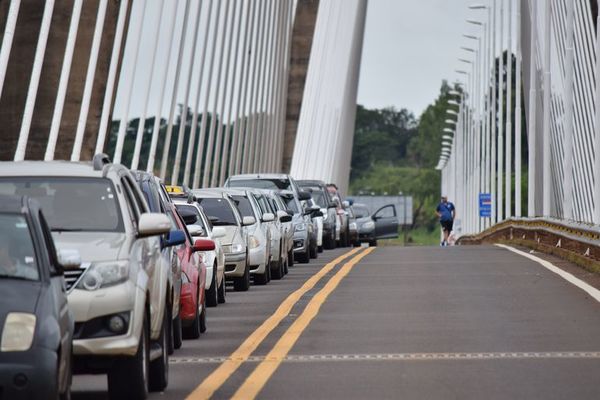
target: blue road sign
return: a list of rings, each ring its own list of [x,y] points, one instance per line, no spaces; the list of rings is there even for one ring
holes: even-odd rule
[[[479,214],[481,218],[491,217],[492,205],[492,201],[491,194],[489,193],[479,193]]]

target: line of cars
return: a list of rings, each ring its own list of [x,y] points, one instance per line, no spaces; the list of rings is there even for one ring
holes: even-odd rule
[[[72,373],[107,374],[109,398],[144,399],[150,391],[163,391],[168,385],[169,355],[182,346],[183,339],[197,339],[207,328],[206,309],[226,302],[226,282],[232,282],[234,291],[248,291],[252,283],[265,286],[272,279],[282,279],[294,262],[307,263],[324,249],[355,244],[363,238],[359,233],[352,237],[351,205],[342,199],[335,186],[316,181],[296,181],[288,175],[239,175],[230,177],[223,188],[189,190],[182,187],[166,186],[154,175],[110,163],[106,155],[99,154],[89,163],[27,161],[0,163],[0,285],[4,295],[0,301],[0,393],[7,398],[69,398]]]

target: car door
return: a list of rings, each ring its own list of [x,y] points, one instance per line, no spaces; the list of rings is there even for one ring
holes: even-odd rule
[[[398,231],[399,223],[398,219],[395,205],[390,204],[380,208],[374,213],[372,217],[375,223],[375,229],[376,239],[398,238]]]

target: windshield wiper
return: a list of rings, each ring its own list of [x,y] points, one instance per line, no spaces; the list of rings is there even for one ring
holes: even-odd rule
[[[80,228],[70,228],[56,227],[52,227],[51,230],[53,232],[79,232],[84,230]]]

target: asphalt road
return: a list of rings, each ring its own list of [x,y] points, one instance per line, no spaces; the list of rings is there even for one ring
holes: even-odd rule
[[[172,359],[169,388],[166,392],[150,394],[152,399],[183,399],[196,389],[191,398],[201,398],[214,389],[213,398],[252,398],[253,392],[260,399],[369,399],[600,399],[600,304],[587,294],[537,263],[517,254],[492,246],[473,247],[415,248],[388,247],[357,250],[335,266],[330,262],[350,249],[326,252],[311,264],[296,264],[285,278],[263,287],[254,286],[246,293],[228,292],[226,304],[208,310],[208,331],[198,341],[186,341]],[[74,378],[73,399],[106,399],[106,379],[102,376],[78,376]],[[319,272],[321,279],[302,293],[296,291]],[[287,298],[296,292],[297,298]]]

